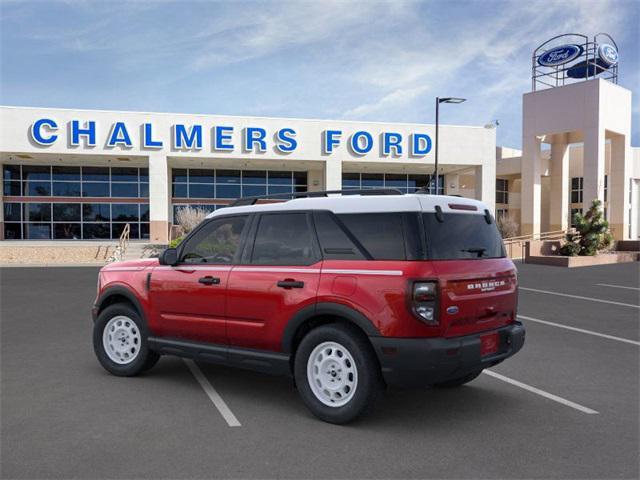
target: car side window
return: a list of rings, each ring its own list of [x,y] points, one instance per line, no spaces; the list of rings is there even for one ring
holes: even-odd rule
[[[306,213],[288,213],[286,214],[265,214],[260,217],[256,232],[251,260],[251,264],[266,265],[309,265],[317,261],[312,234]]]
[[[357,214],[338,214],[337,216],[350,231],[362,244],[375,260],[406,260],[407,256],[405,248],[402,213],[359,213]]]
[[[238,249],[242,233],[247,223],[247,216],[234,216],[236,217],[222,218],[211,221],[206,225],[199,229],[187,242],[181,252],[181,263],[196,264],[231,264]]]
[[[366,258],[361,249],[352,240],[336,221],[334,217],[330,212],[322,211],[316,211],[314,214],[314,220],[324,259],[331,260],[365,260]]]

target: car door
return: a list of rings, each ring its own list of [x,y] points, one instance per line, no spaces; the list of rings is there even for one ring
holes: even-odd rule
[[[162,336],[219,344],[227,344],[225,320],[225,295],[230,271],[239,251],[248,222],[248,215],[226,216],[207,221],[185,240],[178,253],[178,263],[174,266],[159,266],[154,269],[150,280],[149,287],[152,314]]]
[[[227,333],[230,346],[276,351],[280,350],[282,333],[289,319],[299,310],[315,302],[320,276],[321,257],[310,212],[278,212],[259,214],[253,223],[245,246],[241,264],[233,267],[230,273],[227,290]]]

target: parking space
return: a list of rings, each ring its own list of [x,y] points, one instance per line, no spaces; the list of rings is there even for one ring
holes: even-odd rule
[[[201,478],[205,477],[266,478],[638,478],[640,345],[561,327],[566,326],[638,342],[639,338],[638,265],[630,264],[569,270],[531,265],[518,265],[522,287],[628,304],[618,305],[525,290],[520,292],[519,309],[527,329],[527,344],[519,354],[492,370],[502,377],[483,375],[469,385],[454,390],[390,390],[373,414],[349,426],[334,426],[315,420],[300,402],[290,380],[206,364],[189,367],[184,360],[166,356],[145,377],[119,378],[107,375],[92,355],[89,307],[95,294],[96,268],[0,269],[2,478]],[[240,425],[232,427],[215,404],[217,394]],[[598,413],[589,413],[540,393],[560,398]],[[560,325],[528,321],[526,317]],[[598,284],[610,284],[628,288],[606,287]]]

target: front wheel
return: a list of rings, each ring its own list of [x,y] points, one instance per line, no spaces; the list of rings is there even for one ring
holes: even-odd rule
[[[319,418],[330,423],[343,424],[352,421],[373,407],[383,388],[383,383],[377,358],[365,336],[355,328],[340,324],[331,324],[318,327],[307,334],[300,344],[295,357],[294,374],[299,393],[306,406]]]
[[[109,372],[118,376],[135,376],[151,368],[159,360],[159,355],[148,348],[147,340],[148,334],[145,323],[135,309],[126,304],[114,304],[104,309],[99,315],[94,325],[93,338],[94,351],[101,365]]]

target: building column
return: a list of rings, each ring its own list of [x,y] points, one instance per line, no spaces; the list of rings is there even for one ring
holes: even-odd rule
[[[523,140],[523,153],[521,165],[522,190],[521,195],[521,235],[540,234],[541,206],[541,176],[542,172],[541,149],[541,139],[534,135],[529,136],[525,136]]]
[[[550,210],[549,215],[550,222],[549,230],[553,231],[566,230],[568,227],[569,205],[569,151],[567,138],[567,134],[559,134],[555,136],[554,141],[551,147],[550,176]]]
[[[591,206],[592,200],[597,199],[604,203],[604,185],[605,163],[605,131],[598,126],[584,131],[583,167],[583,212],[586,212]]]
[[[149,155],[149,191],[150,213],[150,242],[167,243],[169,239],[169,226],[170,188],[168,159],[165,154],[158,153]]]
[[[324,172],[321,170],[310,169],[312,170],[308,170],[308,178],[307,176],[308,185],[307,187],[308,191],[318,191],[323,190],[323,180]]]
[[[491,213],[495,215],[495,208],[496,192],[495,194],[496,181],[495,160],[486,164],[474,167],[475,175],[475,198],[486,204]]]
[[[611,148],[610,171],[608,181],[608,197],[610,226],[611,232],[616,240],[623,240],[629,238],[629,212],[631,207],[630,202],[630,186],[629,179],[631,175],[632,157],[629,139],[628,135],[616,135],[612,137]]]
[[[324,190],[342,190],[342,162],[337,159],[326,159],[324,166]]]

